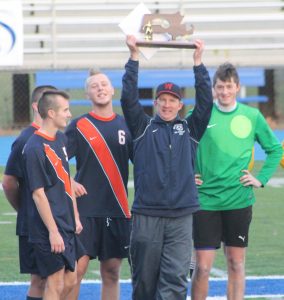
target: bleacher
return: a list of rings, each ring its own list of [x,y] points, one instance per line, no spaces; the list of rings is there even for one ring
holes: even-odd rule
[[[121,69],[128,56],[128,50],[125,44],[125,38],[118,25],[138,4],[141,0],[80,0],[22,0],[23,5],[24,37],[24,65],[20,68],[25,70],[54,69],[77,69],[88,68],[95,65],[101,67],[112,69]],[[206,43],[206,53],[203,58],[207,66],[215,66],[228,59],[238,66],[259,66],[263,67],[284,65],[284,2],[280,0],[210,0],[181,0],[177,1],[165,0],[160,1],[152,0],[144,0],[145,5],[153,12],[166,13],[173,13],[179,11],[184,15],[184,22],[195,25],[195,31],[192,38],[203,38]],[[191,50],[183,50],[161,49],[152,59],[140,61],[142,66],[149,69],[162,68],[190,68],[192,64]]]
[[[140,70],[138,85],[140,89],[153,89],[161,83],[170,80],[174,82],[183,88],[190,88],[194,87],[194,75],[192,70],[166,69],[168,70]],[[55,86],[60,89],[68,90],[79,89],[84,89],[85,81],[88,75],[88,70],[74,70],[72,71],[40,71],[36,72],[35,83],[39,85],[49,84]],[[265,95],[246,95],[246,89],[250,87],[260,87],[265,85],[265,78],[264,69],[259,67],[249,68],[242,67],[238,69],[242,88],[238,101],[247,103],[252,102],[266,102],[269,98]],[[124,70],[102,70],[110,79],[115,89],[121,89],[122,85],[122,77],[124,73]],[[76,106],[86,105],[90,106],[90,101],[82,99],[71,99],[71,105]],[[152,106],[152,99],[144,99],[140,102],[145,106]],[[183,101],[185,105],[194,104],[194,99],[185,97]],[[114,99],[112,103],[116,106],[120,105],[120,99]],[[209,69],[211,79],[215,71],[214,67]]]

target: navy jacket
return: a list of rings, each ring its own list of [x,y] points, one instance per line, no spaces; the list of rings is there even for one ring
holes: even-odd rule
[[[133,138],[134,156],[134,174],[135,196],[131,212],[146,215],[164,217],[177,217],[192,213],[199,209],[197,190],[194,177],[194,164],[197,146],[208,124],[210,117],[213,103],[210,77],[204,65],[194,67],[196,96],[196,104],[192,114],[186,119],[182,119],[178,116],[171,122],[167,122],[163,120],[157,115],[153,118],[144,113],[143,108],[139,102],[138,95],[138,69],[139,63],[136,61],[129,60],[125,67],[126,71],[123,77],[123,86],[121,99],[121,103],[125,118]]]

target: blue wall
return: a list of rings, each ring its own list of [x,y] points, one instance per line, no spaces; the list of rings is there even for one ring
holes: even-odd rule
[[[16,136],[4,136],[0,137],[0,166],[5,166],[8,157],[10,152],[11,146]],[[256,144],[255,149],[255,160],[264,160],[265,156],[264,152],[262,150],[258,144]],[[274,132],[280,141],[284,141],[284,130],[275,130]]]

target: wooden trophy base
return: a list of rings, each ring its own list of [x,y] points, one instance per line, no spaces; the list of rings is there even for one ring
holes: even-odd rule
[[[186,41],[177,41],[173,40],[169,41],[157,41],[149,40],[151,41],[143,40],[139,40],[135,43],[138,47],[157,48],[171,48],[190,49],[196,49],[196,47],[194,43]]]

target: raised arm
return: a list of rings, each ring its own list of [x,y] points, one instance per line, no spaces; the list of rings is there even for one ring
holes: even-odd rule
[[[196,101],[194,109],[191,115],[187,117],[189,129],[190,129],[191,135],[195,140],[199,141],[206,129],[209,122],[210,117],[213,104],[212,87],[211,82],[208,71],[202,62],[202,56],[204,48],[204,43],[200,40],[195,40],[196,49],[193,54],[194,65],[195,83],[195,90],[196,94],[195,97]]]
[[[139,61],[139,49],[137,45],[136,44],[136,40],[135,36],[131,35],[127,35],[126,38],[126,43],[129,49],[130,53],[130,59],[133,61]]]
[[[130,53],[130,57],[128,61],[125,66],[125,73],[122,79],[122,87],[121,102],[122,108],[127,124],[134,139],[138,137],[144,130],[147,124],[148,117],[144,112],[143,108],[139,102],[138,85],[139,54],[139,50],[136,44],[136,39],[133,35],[128,35],[126,39],[126,43],[129,49]]]

